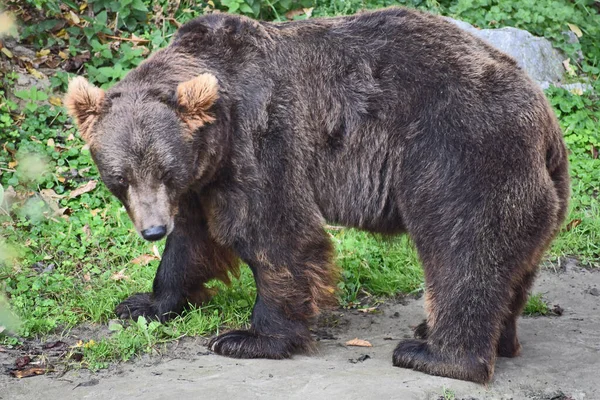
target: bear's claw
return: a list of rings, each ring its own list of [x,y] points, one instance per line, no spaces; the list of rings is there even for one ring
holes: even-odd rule
[[[234,358],[254,358],[283,359],[291,357],[292,354],[303,350],[307,347],[307,343],[300,341],[295,341],[284,336],[269,336],[249,331],[240,330],[236,330],[218,336],[212,339],[207,346],[209,349],[217,354]]]
[[[130,319],[137,320],[140,315],[148,319],[158,320],[162,322],[168,319],[168,313],[160,313],[151,297],[151,293],[139,293],[131,296],[118,305],[115,310],[116,315],[121,319]]]
[[[426,340],[413,339],[400,342],[393,353],[393,365],[399,367],[412,369],[434,375],[447,377],[471,381],[479,383],[488,383],[493,374],[493,363],[486,361],[481,357],[471,354],[460,356],[457,354],[443,354],[431,350]]]

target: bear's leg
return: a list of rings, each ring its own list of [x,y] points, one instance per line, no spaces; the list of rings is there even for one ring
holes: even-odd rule
[[[535,278],[535,272],[530,272],[513,284],[513,299],[510,307],[511,313],[505,319],[503,325],[502,332],[499,339],[497,355],[501,357],[517,357],[520,353],[521,347],[518,340],[516,328],[516,321],[521,314],[527,300],[529,291]],[[427,339],[429,334],[428,330],[427,319],[414,328],[414,337],[417,339]]]
[[[165,321],[182,312],[188,303],[199,305],[209,300],[212,295],[212,291],[205,287],[204,283],[216,277],[229,284],[228,270],[234,274],[238,274],[238,260],[231,250],[221,246],[210,238],[206,225],[200,218],[191,219],[187,213],[188,219],[177,218],[174,231],[168,236],[165,249],[153,283],[153,293],[138,293],[125,300],[117,306],[116,313],[119,318],[131,318],[135,320],[140,316]]]
[[[421,219],[409,229],[422,260],[426,279],[426,308],[428,312],[427,329],[419,328],[416,334],[427,338],[402,341],[394,351],[393,364],[400,367],[410,368],[431,374],[483,383],[491,380],[502,332],[506,333],[505,344],[510,341],[514,351],[517,343],[513,324],[527,296],[514,297],[514,281],[520,278],[524,294],[534,276],[523,280],[526,272],[535,270],[538,261],[555,228],[553,203],[556,199],[551,192],[542,192],[523,199],[519,203],[520,209],[512,206],[513,202],[479,209],[475,206],[454,208],[455,215],[444,217],[435,214],[434,210],[425,210],[433,217]],[[500,210],[497,216],[489,210]]]
[[[503,323],[502,333],[499,338],[497,356],[513,358],[519,355],[521,348],[517,335],[516,322],[523,310],[527,301],[529,291],[536,275],[536,270],[525,274],[522,279],[518,279],[513,285],[513,298],[510,308],[511,312],[506,318]]]
[[[430,374],[483,383],[487,382],[493,374],[497,345],[503,318],[508,308],[508,282],[498,282],[502,277],[494,277],[494,284],[490,284],[491,279],[474,271],[467,271],[428,265],[431,261],[422,256],[426,269],[428,301],[426,306],[429,310],[426,330],[422,327],[415,333],[424,335],[428,338],[401,341],[393,353],[393,364],[399,367],[410,368]]]
[[[278,359],[287,358],[295,353],[311,350],[312,340],[308,326],[309,319],[318,313],[320,307],[335,302],[334,291],[336,276],[336,270],[331,262],[333,247],[327,235],[320,226],[308,235],[303,235],[304,240],[299,240],[288,248],[274,248],[270,251],[241,251],[248,255],[243,258],[253,270],[257,288],[257,296],[251,319],[251,326],[249,330],[236,330],[221,335],[213,339],[208,346],[214,352],[221,355],[238,358],[263,358]]]

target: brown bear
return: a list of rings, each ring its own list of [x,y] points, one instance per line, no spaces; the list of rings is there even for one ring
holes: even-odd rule
[[[515,357],[520,351],[515,322],[521,313],[540,260],[564,218],[569,194],[567,154],[559,125],[542,91],[529,79],[512,58],[439,17],[408,9],[391,8],[354,16],[279,23],[258,22],[239,16],[219,14],[204,15],[182,26],[167,49],[161,49],[105,93],[79,76],[71,82],[65,103],[89,146],[104,182],[126,208],[137,230],[146,240],[168,239],[151,293],[136,294],[122,302],[116,309],[119,318],[145,316],[165,320],[191,303],[200,304],[211,296],[204,284],[213,278],[228,279],[228,271],[237,271],[239,258],[249,265],[256,279],[257,294],[249,329],[224,332],[208,344],[215,353],[238,358],[283,358],[311,348],[309,321],[326,305],[335,303],[336,271],[331,240],[324,228],[324,221],[386,234],[408,233],[416,245],[425,270],[427,321],[417,330],[415,339],[401,341],[393,355],[393,365],[454,378],[486,383],[492,377],[496,356]]]

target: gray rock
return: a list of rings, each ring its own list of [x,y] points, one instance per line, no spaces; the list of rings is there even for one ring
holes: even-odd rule
[[[35,59],[36,57],[36,52],[26,47],[19,45],[15,45],[11,50],[14,56],[19,57],[25,57],[31,59]]]
[[[553,48],[551,43],[547,39],[534,36],[530,33],[524,30],[508,27],[497,29],[478,29],[465,22],[446,18],[461,28],[486,41],[493,46],[515,58],[518,63],[542,88],[546,88],[551,84],[557,84],[562,80],[564,73],[564,67],[562,63],[567,57],[561,54],[557,49]]]

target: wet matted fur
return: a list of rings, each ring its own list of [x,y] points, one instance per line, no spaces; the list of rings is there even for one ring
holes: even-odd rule
[[[336,272],[331,241],[323,227],[325,221],[387,234],[408,233],[416,245],[425,270],[427,321],[416,330],[416,339],[401,341],[393,355],[393,364],[433,374],[479,382],[491,380],[497,355],[513,357],[520,351],[515,322],[521,312],[541,258],[565,217],[569,192],[567,154],[557,121],[543,94],[510,57],[441,18],[409,9],[392,8],[359,15],[273,24],[225,14],[205,15],[181,27],[170,46],[154,54],[106,93],[79,77],[72,83],[65,103],[78,123],[107,186],[123,202],[140,234],[153,240],[169,235],[151,294],[139,294],[124,301],[116,310],[120,317],[148,316],[163,319],[182,311],[186,304],[206,301],[211,294],[203,285],[214,277],[227,280],[227,271],[236,271],[239,258],[252,268],[258,289],[250,329],[221,334],[209,344],[214,352],[234,357],[284,358],[311,347],[308,323],[322,307],[335,302]]]

